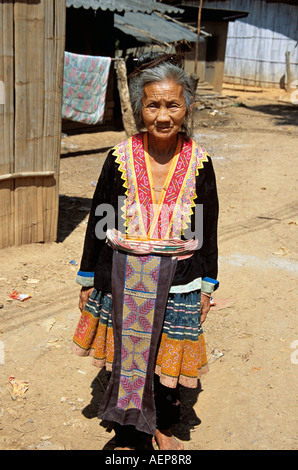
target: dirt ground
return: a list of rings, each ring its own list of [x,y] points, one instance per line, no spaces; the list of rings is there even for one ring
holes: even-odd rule
[[[298,370],[297,289],[298,262],[297,251],[298,208],[297,195],[298,107],[278,100],[280,93],[236,93],[227,91],[235,100],[234,106],[218,109],[205,109],[197,113],[195,139],[212,154],[217,177],[220,206],[219,239],[219,278],[221,285],[215,296],[216,306],[212,308],[204,325],[211,370],[201,381],[197,390],[182,389],[183,417],[175,432],[187,450],[297,450],[297,374]],[[62,138],[58,243],[29,245],[1,250],[0,303],[0,450],[97,450],[113,448],[113,431],[96,418],[96,410],[105,384],[105,375],[92,366],[90,358],[75,357],[71,350],[72,336],[79,318],[78,301],[79,287],[75,282],[77,267],[71,261],[79,264],[87,219],[96,180],[108,149],[126,137],[123,131],[78,135]],[[27,382],[27,389],[22,397],[14,398],[10,377]],[[20,302],[9,297],[12,290],[33,295],[30,299]]]

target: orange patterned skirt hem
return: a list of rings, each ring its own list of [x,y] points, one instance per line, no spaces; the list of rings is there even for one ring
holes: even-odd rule
[[[193,292],[188,294],[170,294],[168,300],[165,316],[162,335],[157,355],[155,372],[160,378],[160,382],[167,387],[175,388],[178,383],[188,388],[196,388],[198,381],[202,375],[208,372],[208,368],[205,341],[200,321],[200,293]],[[92,294],[83,311],[73,339],[73,351],[80,356],[92,356],[92,364],[99,368],[107,367],[108,372],[112,370],[114,354],[114,339],[111,315],[112,299],[111,294],[104,294],[94,289]]]

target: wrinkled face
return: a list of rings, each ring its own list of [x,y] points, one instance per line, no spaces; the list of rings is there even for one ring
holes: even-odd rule
[[[166,80],[161,82],[154,82],[145,86],[144,89],[144,93],[142,113],[143,120],[147,130],[150,134],[156,138],[164,140],[169,140],[176,136],[180,129],[186,115],[187,111],[182,85],[178,85],[174,80]]]

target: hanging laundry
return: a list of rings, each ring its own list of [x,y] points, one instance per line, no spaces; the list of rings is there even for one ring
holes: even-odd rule
[[[103,57],[82,55],[66,52],[65,51],[64,68],[62,115],[63,118],[88,124],[95,124],[102,122],[104,114],[107,85],[111,61],[111,57]]]

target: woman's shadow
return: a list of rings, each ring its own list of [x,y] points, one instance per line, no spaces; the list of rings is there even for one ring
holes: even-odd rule
[[[90,402],[82,411],[83,416],[90,419],[98,418],[98,412],[100,404],[106,390],[111,374],[104,368],[99,371],[99,372],[92,382],[91,385],[92,392],[91,393],[92,397]],[[114,426],[112,422],[101,420],[100,422],[100,426],[104,427],[109,434],[114,430]],[[113,450],[115,446],[115,442],[114,437],[104,446],[103,450]]]
[[[183,441],[189,441],[191,432],[196,426],[200,425],[201,421],[196,414],[194,407],[202,390],[200,381],[198,379],[198,384],[196,388],[192,389],[179,385],[179,390],[181,406],[180,415],[180,421],[172,427],[173,434],[179,439]],[[98,410],[109,381],[111,373],[102,368],[92,382],[91,385],[92,392],[91,393],[92,397],[90,402],[82,411],[83,416],[89,419],[98,418]],[[110,433],[114,430],[114,426],[112,422],[102,420],[99,425],[106,429],[106,431]],[[103,450],[113,450],[115,446],[114,436],[104,447]]]

